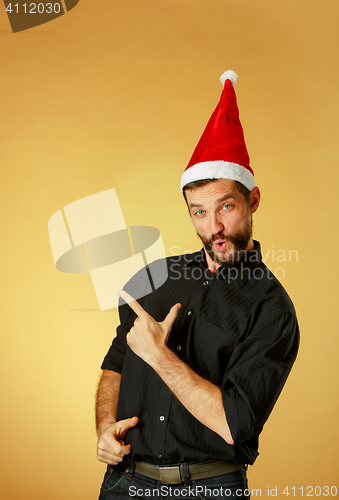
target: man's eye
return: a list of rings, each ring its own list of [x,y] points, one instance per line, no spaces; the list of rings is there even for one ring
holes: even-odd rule
[[[198,210],[195,214],[195,215],[200,216],[204,215],[204,211],[202,210]]]
[[[225,204],[223,207],[223,208],[228,209],[232,206],[229,204]]]

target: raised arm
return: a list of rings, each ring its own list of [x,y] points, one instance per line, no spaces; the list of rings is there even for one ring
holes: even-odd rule
[[[233,445],[233,439],[227,422],[223,404],[222,392],[220,388],[203,378],[196,373],[170,350],[166,346],[157,358],[149,358],[149,363],[172,392],[186,409],[198,420],[203,424],[218,434],[229,444]]]
[[[96,430],[98,438],[97,453],[98,460],[111,465],[115,465],[122,461],[123,457],[131,451],[131,445],[125,445],[123,440],[126,434],[128,429],[136,425],[138,421],[137,417],[128,418],[117,422],[117,409],[121,375],[116,372],[108,370],[103,370],[102,376],[98,388],[96,402]]]
[[[156,322],[126,291],[119,291],[119,295],[126,301],[138,316],[133,326],[127,336],[127,342],[131,349],[136,354],[152,367],[185,408],[204,425],[218,434],[229,444],[233,444],[233,439],[226,418],[224,409],[221,389],[215,385],[201,377],[176,356],[165,344],[180,308],[180,304],[174,305],[163,322]]]

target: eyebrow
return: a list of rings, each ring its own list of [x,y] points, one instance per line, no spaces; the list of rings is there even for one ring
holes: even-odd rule
[[[216,204],[219,204],[231,198],[235,199],[235,198],[234,194],[230,193],[227,193],[226,195],[221,198],[220,197],[217,201],[216,199]],[[201,204],[193,203],[188,206],[191,208],[198,208],[203,207],[203,204]]]

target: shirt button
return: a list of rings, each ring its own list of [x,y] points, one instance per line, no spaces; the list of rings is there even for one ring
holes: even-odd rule
[[[158,458],[161,458],[162,456],[162,454],[160,452],[158,455]]]
[[[181,345],[178,345],[177,348],[177,350],[181,350],[182,346],[181,348]]]
[[[188,311],[187,315],[189,316],[192,315],[192,311]]]
[[[209,280],[208,282],[207,280],[202,283],[204,286],[205,286],[209,284]]]
[[[165,417],[164,416],[160,416],[160,421],[164,421],[165,419]]]

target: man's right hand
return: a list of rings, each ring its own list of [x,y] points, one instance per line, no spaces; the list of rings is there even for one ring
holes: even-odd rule
[[[134,427],[138,422],[137,416],[119,421],[111,425],[100,434],[97,447],[97,456],[98,460],[110,465],[116,465],[123,460],[124,456],[130,453],[131,445],[125,445],[123,440],[129,428]]]

